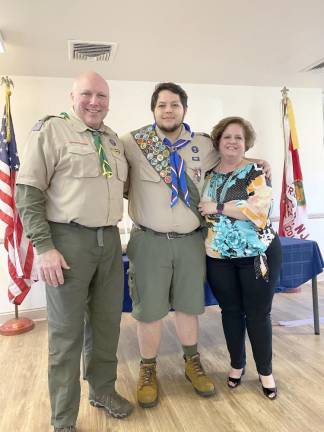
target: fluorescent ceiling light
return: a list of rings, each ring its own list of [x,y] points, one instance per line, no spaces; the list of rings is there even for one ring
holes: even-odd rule
[[[0,53],[4,53],[5,51],[5,47],[3,38],[1,32],[0,33]]]

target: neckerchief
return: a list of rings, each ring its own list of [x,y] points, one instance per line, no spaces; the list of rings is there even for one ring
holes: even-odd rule
[[[92,135],[94,144],[96,148],[99,157],[99,161],[102,173],[102,175],[107,176],[108,178],[112,177],[112,169],[109,163],[102,144],[101,136],[101,132],[96,130],[91,129],[87,129]],[[68,114],[65,112],[63,112],[59,115],[65,119],[69,119],[70,118]]]
[[[179,190],[181,191],[185,204],[190,208],[189,195],[185,174],[183,157],[177,152],[186,146],[190,142],[194,135],[191,131],[189,125],[183,122],[184,127],[187,131],[191,133],[190,139],[186,140],[182,139],[178,139],[175,143],[171,143],[169,139],[165,137],[163,143],[169,148],[170,154],[170,161],[171,171],[172,185],[171,204],[171,208],[178,202],[179,196]]]

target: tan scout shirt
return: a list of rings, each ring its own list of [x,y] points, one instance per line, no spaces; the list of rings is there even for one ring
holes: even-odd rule
[[[101,137],[106,155],[113,172],[111,179],[102,175],[98,154],[88,127],[72,112],[69,119],[64,119],[53,117],[47,120],[39,130],[32,131],[26,144],[17,180],[17,184],[23,184],[35,187],[43,191],[46,197],[46,205],[47,219],[54,222],[69,223],[73,221],[85,226],[92,227],[115,225],[122,218],[123,208],[123,184],[127,177],[127,164],[122,143],[114,132],[106,126],[101,127]]]
[[[124,144],[125,150],[125,154],[129,164],[129,190],[128,194],[129,206],[129,215],[136,224],[144,226],[159,232],[168,232],[187,233],[192,231],[199,227],[199,221],[197,217],[180,199],[174,207],[170,207],[171,189],[164,182],[159,175],[147,160],[131,134],[128,134],[121,138]],[[204,182],[204,178],[206,171],[214,167],[217,159],[217,154],[209,137],[202,134],[195,134],[191,142],[178,151],[184,160],[186,172],[194,182],[201,193]],[[183,128],[182,132],[179,138],[186,139],[190,139],[190,133]],[[159,136],[163,140],[165,136],[157,127],[156,130]]]

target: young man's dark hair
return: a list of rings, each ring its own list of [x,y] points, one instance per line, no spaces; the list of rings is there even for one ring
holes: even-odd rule
[[[188,108],[187,107],[187,103],[188,97],[186,92],[178,85],[174,83],[170,82],[163,82],[165,83],[161,83],[157,84],[151,98],[151,111],[153,112],[155,109],[160,91],[167,90],[175,94],[179,95],[181,103],[184,109]]]

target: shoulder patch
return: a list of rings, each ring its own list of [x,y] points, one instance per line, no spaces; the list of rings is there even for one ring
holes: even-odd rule
[[[202,132],[197,132],[196,135],[204,136],[205,137],[211,139],[210,135],[206,133]]]
[[[43,126],[47,120],[48,121],[51,118],[55,117],[58,118],[64,119],[66,118],[61,115],[57,116],[53,115],[49,115],[45,116],[41,119],[37,121],[35,125],[33,126],[32,131],[40,131]]]
[[[32,131],[40,131],[44,123],[42,120],[38,120],[36,124],[33,126]]]

